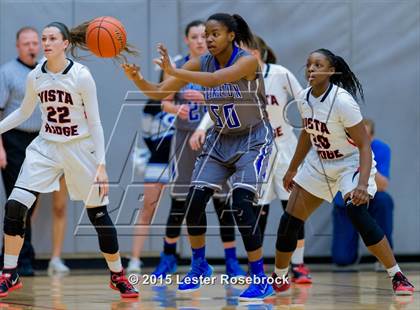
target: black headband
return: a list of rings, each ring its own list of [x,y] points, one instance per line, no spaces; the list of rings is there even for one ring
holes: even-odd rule
[[[58,28],[63,36],[64,40],[69,40],[70,38],[70,33],[66,25],[60,22],[53,22],[49,24],[45,27],[54,27]]]

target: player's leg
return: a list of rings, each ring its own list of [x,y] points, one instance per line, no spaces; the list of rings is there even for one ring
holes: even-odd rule
[[[258,225],[261,233],[261,237],[263,241],[264,239],[267,223],[269,213],[270,205],[269,203],[268,203],[264,204],[260,204],[256,205],[254,210],[255,210],[257,218]]]
[[[205,209],[208,202],[215,190],[207,186],[199,186],[193,185],[190,189],[186,202],[186,219],[190,244],[192,250],[191,267],[189,271],[179,284],[178,289],[181,292],[189,292],[194,291],[200,288],[200,278],[210,277],[213,273],[213,269],[207,262],[205,255],[205,236],[207,223]]]
[[[275,281],[274,287],[277,292],[289,289],[290,284],[287,278],[288,272],[288,267],[291,261],[292,256],[297,247],[299,236],[299,232],[307,218],[319,207],[323,200],[313,195],[297,184],[295,184],[287,204],[287,207],[280,220],[277,236],[276,249],[275,270],[273,274],[273,278],[279,277],[282,281]]]
[[[0,278],[0,297],[5,297],[9,292],[22,286],[16,267],[19,255],[24,241],[25,227],[29,211],[36,201],[39,192],[51,192],[59,188],[59,181],[62,171],[57,168],[58,164],[55,160],[50,158],[56,158],[54,149],[48,141],[38,137],[29,145],[26,151],[26,157],[17,180],[15,186],[6,203],[3,231],[4,229],[4,245],[5,249],[3,274]]]
[[[393,224],[393,213],[394,205],[392,197],[386,192],[377,192],[374,197],[369,203],[368,210],[369,213],[375,220],[384,232],[392,249],[393,247],[393,240],[392,236]],[[380,262],[375,262],[374,269],[379,272],[384,271],[382,266]]]
[[[274,279],[279,278],[274,284],[274,289],[278,292],[287,290],[290,286],[287,276],[288,274],[288,269],[293,253],[296,249],[299,237],[299,232],[304,224],[305,220],[318,208],[324,199],[331,200],[332,196],[331,190],[336,188],[336,182],[326,182],[325,175],[320,173],[311,165],[305,162],[299,170],[294,179],[295,184],[288,200],[287,207],[280,220],[277,235],[276,249],[275,270],[273,274]]]
[[[167,274],[175,273],[177,266],[177,261],[176,250],[177,242],[181,233],[181,227],[186,214],[185,200],[188,194],[195,162],[200,152],[192,150],[188,144],[191,135],[191,131],[177,130],[173,138],[171,146],[171,159],[170,163],[171,173],[171,208],[167,219],[165,237],[163,241],[163,252],[161,253],[159,263],[152,274],[158,277],[165,278]]]
[[[304,264],[304,247],[305,243],[304,236],[304,226],[303,224],[298,233],[298,239],[296,248],[292,255],[291,259],[291,263],[292,281],[299,284],[305,284],[312,283],[312,279],[309,268]],[[284,211],[286,211],[288,200],[280,200]]]
[[[60,190],[53,192],[52,197],[53,220],[52,237],[52,255],[47,271],[49,275],[57,274],[64,275],[68,274],[70,270],[64,263],[61,258],[61,253],[64,240],[65,236],[67,215],[67,202],[68,196],[67,189],[64,178],[63,176],[60,180]]]
[[[25,151],[28,146],[37,135],[34,133],[29,133],[14,129],[2,134],[3,144],[7,157],[7,164],[5,168],[1,170],[6,197],[9,197],[14,187],[23,163],[25,159]],[[25,225],[25,231],[24,242],[18,260],[18,271],[21,276],[33,276],[34,274],[33,265],[35,257],[35,252],[31,242],[31,221],[32,215],[38,203],[35,203],[29,210]],[[2,251],[2,256],[4,253],[4,245]]]
[[[179,285],[178,290],[182,292],[187,292],[196,290],[200,288],[200,283],[193,283],[190,281],[202,277],[207,277],[211,276],[213,269],[207,262],[205,258],[205,236],[207,223],[205,209],[208,202],[215,190],[220,191],[222,187],[230,175],[230,171],[217,160],[208,155],[208,150],[212,150],[214,146],[218,144],[217,139],[217,134],[209,134],[204,145],[202,153],[197,159],[194,169],[192,179],[192,185],[189,191],[186,201],[186,218],[188,234],[192,252],[191,269],[183,279]]]
[[[165,137],[156,141],[146,141],[151,153],[144,175],[144,184],[145,182],[143,201],[143,207],[140,212],[135,225],[131,257],[127,269],[128,272],[140,273],[141,267],[140,257],[146,240],[147,239],[151,221],[160,200],[162,190],[169,180],[169,163],[168,165],[171,140],[172,136],[168,137]]]
[[[391,247],[384,232],[368,211],[368,205],[353,205],[351,198],[351,192],[356,188],[359,176],[357,167],[349,167],[348,171],[343,174],[340,186],[340,189],[344,196],[345,205],[348,215],[354,226],[359,233],[368,250],[379,260],[386,269],[388,274],[392,278],[394,293],[402,295],[412,295],[414,288],[401,271],[400,267],[397,263]],[[368,193],[373,197],[376,191],[376,185],[374,175],[377,169],[372,169],[371,175],[369,179],[368,189]]]
[[[359,236],[347,214],[347,213],[341,193],[336,196],[340,196],[341,200],[340,202],[337,197],[334,201],[333,212],[333,229],[332,252],[332,259],[333,263],[341,267],[356,264],[359,256],[358,252]]]
[[[128,267],[128,272],[140,272],[140,262],[139,258],[143,249],[145,241],[148,237],[150,226],[152,219],[157,207],[160,200],[162,190],[165,184],[163,183],[144,183],[143,203],[143,207],[140,211],[138,216],[137,223],[135,225],[130,261]]]
[[[253,129],[248,136],[242,138],[248,141],[248,150],[239,158],[235,164],[235,171],[231,178],[233,188],[232,197],[232,207],[237,225],[242,237],[245,248],[247,252],[249,267],[249,271],[252,281],[248,288],[240,294],[239,300],[260,300],[273,294],[273,290],[272,286],[268,284],[268,279],[264,272],[264,268],[261,232],[257,222],[257,216],[254,209],[254,205],[258,198],[261,186],[264,181],[263,177],[266,171],[272,146],[272,142],[269,138],[267,131],[271,134],[271,127],[262,125]]]
[[[105,259],[110,272],[110,286],[111,288],[120,292],[122,298],[134,298],[138,297],[138,291],[130,284],[125,276],[121,261],[121,256],[120,256],[117,232],[107,210],[107,205],[98,205],[92,204],[90,205],[86,205],[86,211],[90,221],[96,230],[98,239],[99,247]],[[90,201],[96,200],[91,198]]]
[[[175,272],[177,268],[176,246],[180,236],[181,232],[181,227],[186,214],[185,200],[180,200],[172,197],[171,202],[171,206],[166,225],[166,227],[163,248],[163,252],[161,252],[159,263],[152,273],[154,276],[165,278],[167,274],[171,274]]]
[[[25,225],[29,210],[36,200],[38,193],[25,189],[15,187],[13,190],[6,203],[5,209],[4,224],[3,228],[4,232],[4,254],[3,271],[0,280],[0,297],[6,297],[10,291],[23,287],[17,272],[17,268],[18,258],[24,242]]]
[[[66,158],[62,162],[66,184],[70,197],[75,200],[81,200],[85,203],[86,212],[90,221],[97,232],[99,247],[105,259],[110,271],[110,287],[120,292],[121,297],[134,298],[138,297],[139,293],[129,282],[125,276],[121,261],[117,233],[114,225],[108,213],[107,207],[109,201],[107,196],[103,197],[100,196],[99,185],[95,181],[97,170],[96,158],[93,151],[95,147],[91,138],[85,138],[75,142],[62,144],[58,146],[60,158]]]
[[[214,207],[218,217],[219,223],[221,240],[222,240],[224,248],[225,258],[226,273],[230,278],[237,277],[243,277],[247,274],[241,267],[237,258],[236,253],[235,228],[236,225],[230,204],[228,199],[228,190],[226,189],[224,194],[214,196],[213,201]]]

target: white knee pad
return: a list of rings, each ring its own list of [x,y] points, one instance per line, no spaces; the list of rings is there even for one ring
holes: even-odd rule
[[[35,195],[29,191],[24,189],[14,187],[8,199],[11,200],[15,200],[26,206],[29,210],[36,200],[36,195]]]

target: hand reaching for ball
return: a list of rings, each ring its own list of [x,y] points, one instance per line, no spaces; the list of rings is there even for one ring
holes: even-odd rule
[[[128,79],[135,81],[137,78],[141,80],[143,78],[140,71],[140,67],[134,64],[130,64],[124,63],[126,64],[121,64],[122,69],[123,68]]]
[[[160,57],[153,60],[153,62],[159,66],[165,73],[169,75],[173,75],[175,70],[174,66],[171,63],[171,61],[166,48],[162,43],[159,43],[157,47],[158,53],[159,51]]]

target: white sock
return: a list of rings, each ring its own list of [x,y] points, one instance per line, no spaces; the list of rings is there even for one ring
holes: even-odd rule
[[[288,267],[287,267],[283,269],[282,269],[275,267],[275,270],[274,271],[277,276],[280,277],[286,276],[286,275],[288,272]]]
[[[121,262],[121,259],[117,259],[116,261],[107,261],[108,268],[113,272],[118,273],[122,271],[123,270]]]
[[[292,255],[291,259],[291,263],[294,264],[303,264],[304,252],[304,247],[300,247],[302,248],[296,248]]]
[[[6,254],[4,256],[4,269],[12,269],[17,267],[18,257],[19,256]]]
[[[132,262],[136,262],[134,263],[140,264],[140,259],[136,257],[131,257],[130,260]]]
[[[54,262],[59,262],[61,260],[60,257],[56,256],[52,256],[54,257],[51,257],[51,261]]]
[[[401,272],[401,270],[398,264],[396,264],[396,265],[388,269],[387,268],[387,272],[390,277],[394,277],[394,276],[397,272]]]

